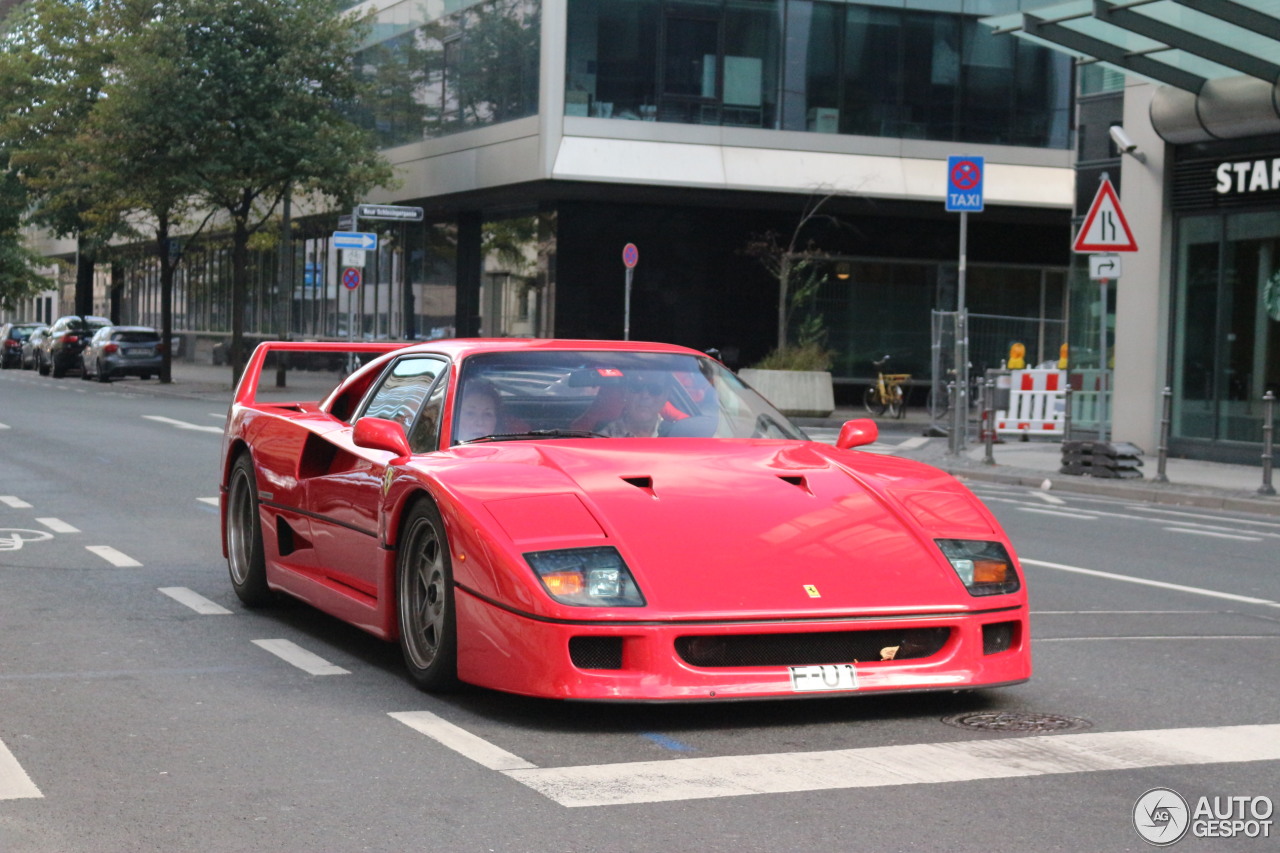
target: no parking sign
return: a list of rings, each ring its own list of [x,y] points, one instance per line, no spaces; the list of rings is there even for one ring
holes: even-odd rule
[[[953,155],[948,157],[948,174],[946,196],[946,210],[952,212],[982,212],[984,208],[984,175],[985,169],[984,156]]]

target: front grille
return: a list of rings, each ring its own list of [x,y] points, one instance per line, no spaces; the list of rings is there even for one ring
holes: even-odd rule
[[[580,669],[597,669],[614,670],[622,668],[622,637],[577,636],[569,639],[569,647],[571,659],[574,666]]]
[[[685,662],[698,667],[789,666],[879,661],[886,658],[887,650],[897,647],[892,660],[924,658],[936,654],[947,642],[952,629],[945,627],[925,628],[824,632],[691,636],[679,637],[675,642],[676,651]]]

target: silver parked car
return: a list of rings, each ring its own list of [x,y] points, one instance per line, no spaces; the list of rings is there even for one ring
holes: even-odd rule
[[[163,360],[163,348],[159,332],[153,328],[142,326],[107,326],[96,331],[82,353],[82,379],[96,378],[102,382],[109,382],[112,378],[133,375],[147,380],[160,372]]]

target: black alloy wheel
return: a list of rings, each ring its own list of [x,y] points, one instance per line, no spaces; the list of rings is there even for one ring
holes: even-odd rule
[[[228,550],[228,565],[232,586],[240,600],[248,607],[259,607],[271,602],[272,595],[267,585],[256,479],[251,457],[246,453],[238,457],[231,470],[226,501],[226,530]]]
[[[442,519],[437,508],[429,500],[423,499],[412,508],[404,521],[397,558],[396,586],[401,650],[411,678],[421,689],[442,692],[457,688],[457,656],[456,617],[450,553]]]

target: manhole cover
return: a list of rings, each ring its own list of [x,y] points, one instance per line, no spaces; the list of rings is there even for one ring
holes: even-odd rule
[[[971,730],[1016,733],[1046,733],[1070,731],[1091,727],[1091,723],[1085,719],[1064,715],[1040,713],[992,712],[975,712],[944,717],[942,721],[948,725]]]

